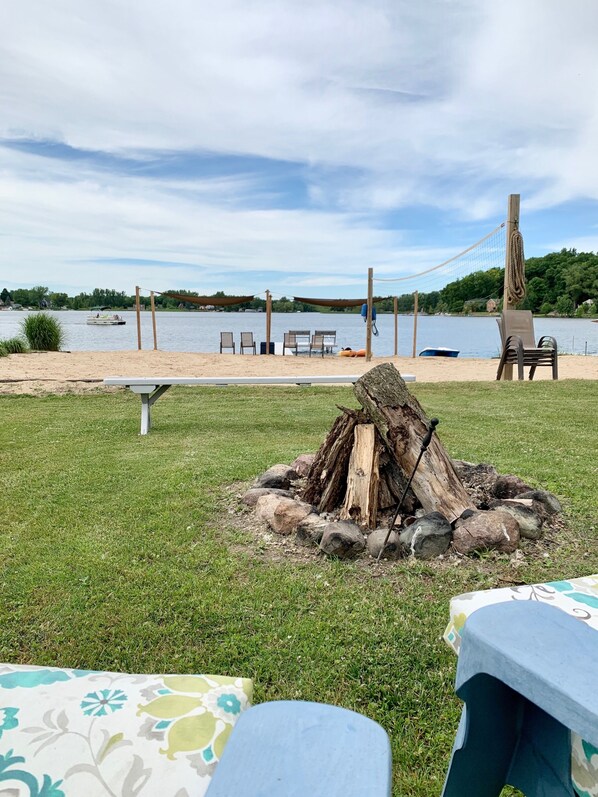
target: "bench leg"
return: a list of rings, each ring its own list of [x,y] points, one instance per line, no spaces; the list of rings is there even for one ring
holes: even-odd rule
[[[141,424],[140,435],[147,435],[151,427],[151,407],[160,396],[169,389],[170,384],[165,384],[158,386],[154,385],[142,386],[131,386],[131,391],[141,396]]]
[[[149,393],[140,393],[141,401],[141,425],[140,434],[145,435],[148,433],[151,426],[151,417],[150,410]]]

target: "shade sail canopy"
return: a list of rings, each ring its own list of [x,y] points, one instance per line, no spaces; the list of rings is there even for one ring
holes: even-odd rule
[[[368,302],[367,298],[361,299],[324,299],[297,297],[295,296],[293,301],[317,306],[332,307],[356,307]],[[373,302],[382,301],[384,297],[374,297]]]

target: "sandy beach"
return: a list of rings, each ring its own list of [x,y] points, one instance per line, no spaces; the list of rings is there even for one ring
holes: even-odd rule
[[[494,359],[427,358],[373,358],[369,364],[364,358],[275,356],[186,353],[155,351],[111,351],[105,352],[72,352],[17,354],[0,359],[0,394],[29,394],[83,392],[103,388],[102,381],[107,376],[237,376],[362,374],[370,368],[383,362],[393,362],[402,373],[415,375],[418,382],[491,381],[495,379],[498,361]],[[559,374],[561,379],[598,379],[598,356],[563,355],[559,359]],[[538,368],[535,379],[551,379],[551,373],[549,368]]]

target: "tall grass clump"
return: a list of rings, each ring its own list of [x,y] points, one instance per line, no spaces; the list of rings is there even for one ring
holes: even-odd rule
[[[31,349],[39,351],[59,351],[64,341],[64,331],[62,325],[58,320],[44,312],[37,313],[28,315],[22,322],[22,330],[28,342]]]
[[[26,353],[30,350],[27,341],[23,338],[18,336],[8,339],[0,340],[0,347],[6,351],[6,354],[15,354]]]
[[[9,352],[8,351],[5,347],[3,341],[0,341],[0,358],[8,356]]]

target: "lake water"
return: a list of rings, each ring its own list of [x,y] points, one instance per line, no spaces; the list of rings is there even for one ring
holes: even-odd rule
[[[265,313],[181,312],[157,312],[158,348],[166,351],[219,352],[220,331],[232,331],[239,351],[240,332],[253,332],[256,342],[265,341]],[[493,357],[499,355],[500,339],[495,317],[418,316],[417,353],[427,346],[443,346],[460,350],[460,357]],[[59,311],[51,313],[62,322],[66,336],[65,349],[97,351],[137,349],[135,312],[120,312],[127,322],[125,326],[87,326],[87,311]],[[365,348],[365,324],[360,316],[337,313],[317,313],[273,313],[271,341],[283,341],[283,333],[291,329],[309,329],[312,333],[317,329],[337,330],[338,347]],[[598,355],[598,324],[586,319],[537,318],[534,322],[536,336],[550,334],[556,338],[561,352],[582,354]],[[394,319],[392,314],[384,314],[377,317],[378,336],[373,338],[372,348],[374,356],[391,356],[394,352]],[[20,333],[20,323],[28,311],[1,311],[0,316],[0,340]],[[399,320],[399,355],[410,356],[412,351],[413,317],[400,315]],[[141,313],[143,349],[153,349],[151,314],[147,311]]]

